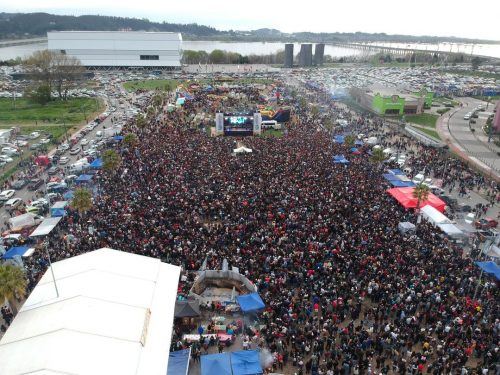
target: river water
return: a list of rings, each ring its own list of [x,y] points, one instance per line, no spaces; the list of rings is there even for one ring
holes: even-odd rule
[[[211,41],[183,41],[182,48],[185,50],[203,50],[209,53],[216,49],[239,53],[242,55],[265,55],[275,53],[284,49],[284,43],[278,42],[233,42]],[[446,52],[461,52],[461,53],[496,57],[500,59],[500,44],[482,45],[442,43],[438,44],[417,44],[395,43],[386,43],[378,42],[373,44],[381,46],[415,49],[418,50],[436,50]],[[0,60],[5,60],[14,59],[18,57],[25,57],[38,50],[47,49],[47,43],[34,44],[15,46],[0,48]],[[363,56],[369,52],[363,50],[339,47],[327,44],[325,47],[325,55],[329,55],[336,58],[351,56]],[[300,50],[300,43],[294,43],[294,55],[298,54]]]

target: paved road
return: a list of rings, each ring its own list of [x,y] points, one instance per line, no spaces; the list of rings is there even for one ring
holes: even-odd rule
[[[85,138],[89,140],[96,139],[95,135],[97,131],[105,129],[104,127],[108,128],[112,126],[111,122],[111,118],[121,118],[122,114],[126,109],[117,109],[117,111],[107,118],[101,123],[93,130],[85,135]],[[29,200],[34,200],[35,196],[35,192],[29,191],[26,187],[20,190],[16,190],[14,197],[22,198],[25,203]],[[75,162],[79,159],[83,157],[81,153],[74,155],[70,155],[69,151],[66,151],[63,156],[69,157],[69,162],[64,165],[57,165],[60,167],[68,166]],[[4,224],[5,220],[10,218],[9,213],[2,207],[0,210],[0,227],[7,228]],[[48,175],[45,171],[40,178],[47,179]],[[38,189],[41,191],[45,191],[44,184]],[[54,154],[55,148],[48,154],[50,155]],[[55,176],[63,177],[61,173]],[[81,128],[78,132],[73,135],[73,137],[80,132]],[[80,143],[76,144],[80,146]],[[82,129],[85,127],[84,125]]]
[[[479,104],[483,104],[486,108],[487,103],[471,98],[460,98],[459,101],[463,103],[463,107],[455,108],[448,114],[443,115],[438,122],[437,129],[439,134],[451,148],[455,152],[464,159],[472,163],[479,168],[485,173],[500,182],[500,159],[497,153],[500,149],[493,142],[487,143],[487,137],[481,128],[486,122],[488,116],[494,107],[490,104],[485,112],[478,112],[479,117],[476,121],[476,124],[470,124],[476,130],[473,133],[469,128],[469,121],[463,119],[464,115]]]

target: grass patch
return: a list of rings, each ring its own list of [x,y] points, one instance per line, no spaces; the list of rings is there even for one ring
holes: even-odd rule
[[[16,172],[18,167],[17,164],[19,163],[16,163],[16,164],[4,172],[0,177],[0,181],[2,184],[10,178]]]
[[[409,115],[405,117],[406,121],[406,122],[421,125],[427,127],[434,128],[436,127],[436,123],[439,116],[433,114],[425,113],[421,113],[423,114],[415,115]]]
[[[430,129],[421,127],[416,128],[423,133],[424,133],[437,140],[440,140],[440,138],[438,134],[435,130]]]
[[[15,101],[9,98],[0,98],[0,125],[10,125],[8,126],[27,124],[33,125],[56,124],[77,124],[93,118],[94,114],[103,110],[104,104],[102,101],[95,98],[74,98],[66,101],[56,100],[50,102],[46,105],[35,104],[23,98],[16,99]]]
[[[278,137],[278,138],[282,137],[284,133],[283,130],[269,129],[265,129],[267,130],[263,130],[261,134],[261,137]]]
[[[446,97],[437,97],[433,98],[433,103],[438,103],[444,105],[451,105],[454,107],[460,105],[460,103]]]
[[[451,109],[449,108],[441,108],[443,109],[438,109],[436,112],[439,114],[443,114],[449,111]]]
[[[491,97],[485,96],[473,96],[473,98],[484,101],[494,100],[498,100],[500,99],[500,95],[496,95],[494,96],[489,96]]]
[[[142,80],[130,81],[123,84],[123,87],[130,92],[138,90],[162,90],[169,91],[174,89],[181,84],[187,85],[192,84],[199,84],[201,85],[222,83],[225,82],[229,84],[248,84],[252,83],[263,84],[269,84],[274,82],[274,80],[268,79],[226,79],[214,77],[213,79],[187,80]]]

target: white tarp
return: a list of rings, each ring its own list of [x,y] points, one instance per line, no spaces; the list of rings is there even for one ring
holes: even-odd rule
[[[445,233],[445,234],[451,238],[456,239],[460,239],[464,240],[469,237],[461,230],[456,226],[454,224],[444,223],[440,223],[436,225]]]
[[[235,153],[252,153],[252,149],[247,148],[243,146],[240,147],[235,149],[233,149],[234,154]]]
[[[424,219],[425,219],[434,225],[441,224],[452,224],[452,221],[448,219],[448,218],[435,208],[429,205],[425,205],[425,206],[421,208],[421,212]]]
[[[63,217],[53,217],[49,218],[46,218],[35,230],[30,236],[30,237],[34,237],[48,235],[57,225],[62,218]]]
[[[167,369],[180,267],[163,263],[157,259],[104,248],[57,262],[52,264],[60,296],[56,297],[51,271],[47,270],[20,310],[0,342],[0,374],[18,375],[23,374],[55,374],[106,375],[114,374],[133,375],[167,374]],[[25,359],[29,352],[29,360]]]

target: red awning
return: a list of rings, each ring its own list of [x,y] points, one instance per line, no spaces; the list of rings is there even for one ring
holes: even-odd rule
[[[401,188],[396,188],[388,189],[387,192],[395,198],[403,207],[408,208],[416,208],[417,204],[417,199],[413,197],[413,193],[414,187],[403,187]],[[427,200],[420,202],[420,208],[426,205],[430,205],[441,212],[444,212],[446,203],[430,192]]]

